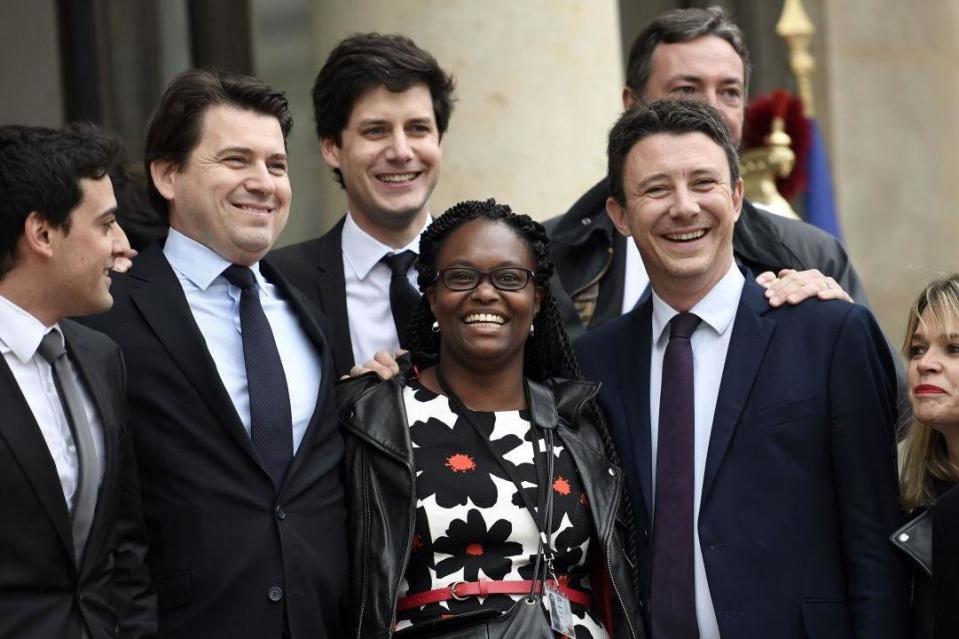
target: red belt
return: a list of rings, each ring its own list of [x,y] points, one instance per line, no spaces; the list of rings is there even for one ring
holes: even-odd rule
[[[452,599],[463,600],[469,597],[484,597],[495,594],[528,594],[531,590],[538,595],[542,590],[542,581],[537,580],[535,590],[532,580],[507,580],[501,581],[481,580],[477,582],[455,582],[448,587],[413,594],[401,598],[396,609],[400,612],[430,604],[445,601]],[[592,599],[589,594],[560,585],[559,589],[571,602],[576,603],[588,608],[592,608]],[[548,580],[546,584],[555,584],[554,580]]]

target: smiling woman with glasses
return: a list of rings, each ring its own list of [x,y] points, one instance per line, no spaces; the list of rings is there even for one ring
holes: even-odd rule
[[[422,235],[417,269],[423,297],[410,322],[408,341],[415,354],[400,361],[401,373],[383,382],[371,374],[340,385],[342,423],[344,427],[351,531],[355,544],[351,559],[356,637],[529,637],[645,638],[636,598],[635,542],[622,474],[606,427],[594,401],[597,386],[582,380],[548,283],[552,270],[543,226],[492,200],[462,202],[437,219]]]

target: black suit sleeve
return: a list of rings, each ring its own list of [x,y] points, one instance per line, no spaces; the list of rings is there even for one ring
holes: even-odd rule
[[[898,490],[895,456],[895,376],[890,354],[885,347],[880,329],[867,309],[854,304],[850,309],[837,335],[830,366],[829,399],[832,468],[840,526],[841,546],[848,590],[846,594],[857,639],[902,637],[905,630],[905,571],[900,558],[886,536],[899,525]]]
[[[116,542],[114,576],[114,585],[119,637],[123,639],[151,639],[159,637],[157,622],[157,602],[149,572],[145,564],[147,542],[141,504],[139,477],[133,446],[132,435],[127,425],[125,367],[122,355],[118,348],[115,355],[118,369],[118,392],[117,399],[124,408],[121,412],[125,426],[119,440],[117,460],[119,496],[115,535]]]

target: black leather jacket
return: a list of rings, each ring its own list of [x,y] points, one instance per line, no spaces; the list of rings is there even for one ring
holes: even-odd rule
[[[343,432],[346,444],[345,463],[350,538],[353,544],[350,559],[351,596],[353,609],[352,636],[359,638],[388,638],[395,622],[398,589],[408,563],[414,530],[416,503],[412,446],[402,393],[410,373],[408,361],[401,361],[402,373],[384,382],[372,374],[342,382],[337,389]],[[595,383],[555,380],[546,386],[530,381],[530,412],[536,423],[558,423],[556,433],[576,463],[592,509],[596,539],[602,540],[603,557],[611,588],[606,589],[613,606],[613,638],[645,639],[638,600],[632,587],[624,549],[626,529],[620,502],[625,497],[622,471],[607,461],[598,432],[581,407],[598,391]],[[594,585],[594,595],[602,612],[600,589]]]
[[[921,509],[903,526],[890,536],[890,541],[910,558],[910,602],[911,630],[910,639],[933,639],[933,620],[935,608],[933,598],[933,581],[932,540],[933,528],[932,511],[928,509]]]

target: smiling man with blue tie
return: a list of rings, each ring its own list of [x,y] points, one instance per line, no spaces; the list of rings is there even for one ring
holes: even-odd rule
[[[653,295],[633,311],[586,334],[576,344],[585,377],[603,383],[599,394],[623,463],[641,537],[640,557],[644,557],[646,613],[652,639],[820,638],[892,639],[905,636],[905,598],[903,569],[886,538],[899,522],[893,424],[896,415],[894,365],[876,322],[865,307],[844,302],[815,300],[773,310],[751,275],[734,264],[732,234],[742,204],[743,188],[735,145],[717,110],[700,102],[666,101],[642,105],[623,115],[609,134],[609,212],[619,232],[635,241],[649,276]]]
[[[166,90],[149,126],[145,151],[152,203],[171,225],[167,242],[144,249],[129,274],[114,279],[116,303],[111,312],[90,322],[114,338],[128,356],[131,427],[138,454],[149,545],[147,559],[158,597],[160,631],[164,639],[224,638],[341,637],[346,587],[346,523],[339,469],[342,450],[332,392],[333,376],[324,320],[319,311],[262,259],[286,224],[291,198],[285,139],[293,123],[284,94],[255,79],[194,70],[179,75]]]

